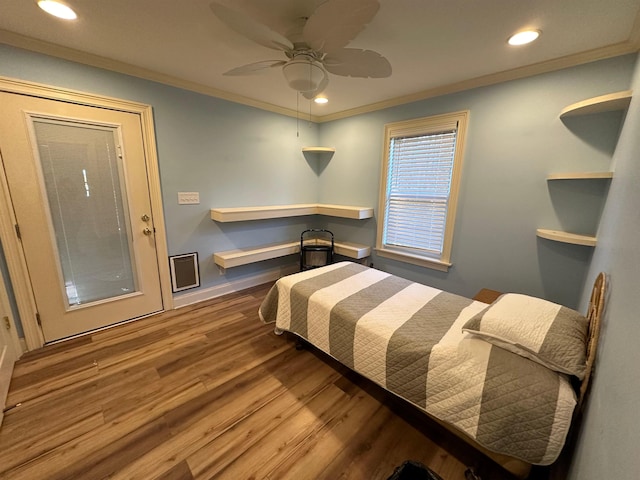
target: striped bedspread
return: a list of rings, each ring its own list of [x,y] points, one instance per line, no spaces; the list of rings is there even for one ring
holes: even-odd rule
[[[566,377],[529,360],[460,331],[465,322],[487,305],[350,262],[343,262],[281,278],[271,290],[260,307],[260,316],[264,322],[275,322],[277,328],[295,333],[342,363],[442,421],[460,430],[491,451],[512,456],[533,464],[548,465],[556,459],[565,441],[576,401],[574,392]]]

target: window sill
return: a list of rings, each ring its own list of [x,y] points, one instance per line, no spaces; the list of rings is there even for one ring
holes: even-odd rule
[[[375,248],[375,252],[380,256],[428,268],[444,272],[447,272],[452,265],[451,263],[445,262],[439,260],[426,258],[421,256],[413,255],[408,253],[388,250],[383,248]]]

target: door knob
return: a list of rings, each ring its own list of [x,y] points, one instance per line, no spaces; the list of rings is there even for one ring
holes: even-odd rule
[[[143,229],[143,234],[147,236],[151,235],[152,234],[152,230],[147,227]]]
[[[141,220],[145,222],[147,222],[151,219],[150,218],[147,214],[143,214],[141,217]]]

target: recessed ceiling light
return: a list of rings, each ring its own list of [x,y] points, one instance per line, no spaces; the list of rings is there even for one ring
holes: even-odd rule
[[[517,33],[511,36],[508,40],[508,44],[515,46],[527,44],[534,41],[540,36],[541,32],[540,30],[526,30]]]
[[[324,104],[328,103],[328,99],[325,97],[315,97],[314,100],[315,103],[320,104]]]
[[[59,18],[70,20],[76,19],[77,17],[76,13],[68,6],[60,2],[52,0],[38,0],[38,6],[46,12],[50,14]]]

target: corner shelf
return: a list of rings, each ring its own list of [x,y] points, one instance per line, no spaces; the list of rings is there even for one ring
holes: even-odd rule
[[[357,220],[372,218],[373,216],[373,208],[365,207],[322,204],[316,204],[317,211],[316,214],[342,218],[359,219]]]
[[[537,236],[546,239],[571,244],[593,247],[596,247],[597,240],[595,236],[591,236],[571,233],[560,231],[544,229],[537,229]]]
[[[254,263],[265,260],[300,253],[300,241],[291,242],[272,244],[254,248],[232,250],[214,253],[214,262],[223,271],[228,268]],[[370,246],[347,242],[334,242],[334,253],[351,258],[359,260],[370,256],[371,252]],[[329,243],[320,240],[319,239],[318,244]]]
[[[214,253],[214,260],[215,264],[224,269],[248,264],[298,253],[300,248],[299,242],[284,243],[267,245],[260,247],[248,249],[237,249]]]
[[[303,153],[307,152],[308,153],[335,153],[335,148],[331,147],[309,146],[307,147],[303,147],[302,150]]]
[[[561,119],[574,116],[584,115],[621,110],[626,110],[630,103],[632,96],[632,90],[626,90],[584,100],[570,105],[564,108],[559,115]],[[545,229],[537,229],[537,236],[546,239],[570,244],[595,247],[598,241],[595,236],[577,234],[561,231]],[[599,172],[568,172],[552,173],[547,176],[547,181],[574,180],[609,180],[613,178],[613,172],[609,171],[603,171]]]
[[[365,219],[373,217],[373,208],[365,207],[322,204],[294,204],[290,205],[263,206],[253,207],[244,207],[214,208],[210,210],[211,219],[218,222],[231,222],[281,218],[297,216],[314,215],[318,214],[343,218],[360,219]]]
[[[547,176],[547,180],[600,180],[598,179],[607,180],[613,178],[613,172],[609,171],[605,172],[566,172],[550,174]]]
[[[292,204],[286,205],[243,207],[215,208],[210,210],[211,219],[218,222],[236,222],[280,218],[309,215],[322,215],[359,220],[373,217],[373,208],[366,207],[325,204]],[[269,259],[300,253],[300,241],[265,245],[251,248],[231,250],[214,253],[214,261],[222,273],[228,268],[254,263]],[[371,255],[371,246],[347,242],[334,242],[334,253],[354,259],[361,260]],[[324,240],[316,239],[317,244],[324,244]]]
[[[572,116],[628,109],[632,95],[631,89],[619,92],[600,96],[581,101],[568,106],[561,111],[560,118],[564,118]]]

